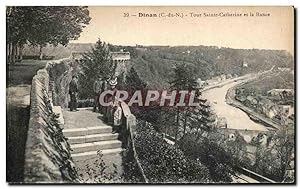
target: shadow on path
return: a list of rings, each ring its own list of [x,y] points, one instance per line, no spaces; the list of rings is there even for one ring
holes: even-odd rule
[[[23,180],[24,163],[25,151],[25,147],[27,136],[28,125],[29,119],[30,107],[20,107],[8,105],[7,110],[8,111],[7,118],[7,157],[6,155],[7,161],[7,182],[22,182]]]

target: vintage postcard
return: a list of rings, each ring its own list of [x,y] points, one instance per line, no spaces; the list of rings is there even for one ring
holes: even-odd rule
[[[295,9],[291,6],[223,6],[216,7],[200,6],[17,6],[6,6],[6,48],[7,84],[6,90],[7,108],[7,142],[6,181],[11,184],[39,184],[43,183],[78,184],[175,184],[295,184],[295,84],[294,23]]]

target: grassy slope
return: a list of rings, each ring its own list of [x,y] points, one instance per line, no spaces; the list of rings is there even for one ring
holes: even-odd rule
[[[152,86],[159,87],[168,87],[168,81],[172,81],[172,71],[175,64],[184,64],[190,67],[196,77],[205,80],[221,74],[234,74],[241,75],[252,72],[258,72],[262,70],[267,70],[271,68],[275,65],[275,67],[289,67],[293,68],[293,59],[290,55],[283,51],[253,50],[205,47],[199,46],[201,47],[176,47],[164,48],[148,49],[147,51],[139,52],[137,57],[132,59],[132,64],[135,68],[142,79]],[[247,63],[248,67],[242,67],[242,63]],[[185,52],[189,51],[189,53]]]
[[[276,72],[271,75],[271,76],[252,82],[247,83],[244,85],[242,87],[250,91],[252,90],[255,91],[260,94],[266,95],[268,90],[275,89],[281,89],[285,88],[290,89],[294,89],[294,74],[287,72]]]

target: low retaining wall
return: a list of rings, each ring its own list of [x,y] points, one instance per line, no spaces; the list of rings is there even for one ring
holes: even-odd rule
[[[57,121],[57,115],[53,112],[52,105],[49,94],[49,73],[53,66],[49,62],[44,69],[38,71],[36,77],[35,75],[32,81],[30,103],[30,116],[28,132],[25,150],[24,180],[25,183],[42,183],[73,182],[77,182],[77,174],[73,165],[69,149],[70,149],[68,144]]]
[[[129,151],[133,157],[134,163],[136,164],[137,168],[137,170],[141,176],[142,181],[146,183],[149,183],[149,181],[146,176],[142,167],[135,148],[135,143],[134,138],[136,123],[136,118],[131,112],[129,107],[126,103],[122,101],[121,104],[121,106],[123,114],[123,125],[125,126],[126,130],[126,147]]]

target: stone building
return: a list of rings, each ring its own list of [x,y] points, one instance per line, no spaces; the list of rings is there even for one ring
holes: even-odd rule
[[[121,79],[123,82],[125,79],[125,74],[127,73],[128,63],[130,59],[130,53],[128,52],[123,52],[122,50],[118,52],[111,52],[109,53],[114,64],[115,68],[115,77],[117,77]]]

